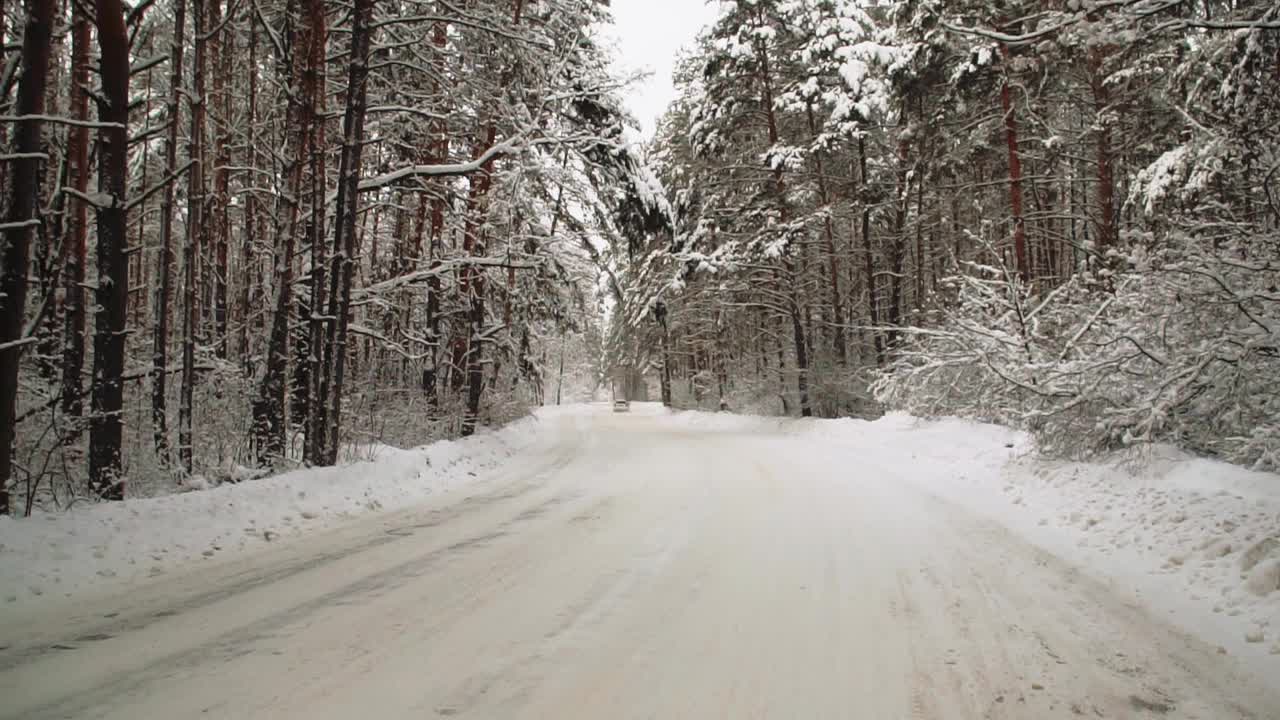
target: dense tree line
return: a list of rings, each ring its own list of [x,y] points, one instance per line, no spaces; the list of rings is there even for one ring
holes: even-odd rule
[[[730,0],[680,68],[680,97],[662,123],[651,154],[675,208],[675,233],[649,235],[627,272],[631,303],[617,323],[631,335],[630,352],[671,379],[677,403],[742,406],[801,415],[871,414],[891,406],[922,414],[962,414],[1029,427],[1056,450],[1090,450],[1159,439],[1262,468],[1280,466],[1280,294],[1280,124],[1280,9],[1268,2],[1063,2],[913,0],[874,6],[848,0]]]
[[[598,0],[150,0],[28,0],[5,4],[0,19],[0,145],[3,149],[3,287],[0,309],[0,513],[165,491],[196,475],[238,479],[291,463],[334,464],[344,449],[468,434],[541,401],[571,352],[570,371],[601,347],[595,282],[623,209],[618,199],[641,165],[621,138],[620,84],[592,34],[607,12]]]
[[[167,490],[195,475],[241,478],[292,463],[332,464],[350,450],[468,433],[544,400],[565,378],[651,371],[667,403],[812,415],[874,414],[886,407],[974,416],[1030,427],[1055,448],[1078,451],[1158,439],[1265,468],[1280,464],[1278,357],[1280,16],[1270,4],[1128,0],[1061,4],[919,0],[872,6],[846,0],[729,0],[679,68],[680,94],[643,157],[624,141],[620,88],[591,30],[607,12],[598,0],[150,0],[146,2],[27,0],[0,13],[0,511]]]

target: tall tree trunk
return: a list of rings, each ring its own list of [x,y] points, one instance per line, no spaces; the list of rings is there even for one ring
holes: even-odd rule
[[[659,319],[662,331],[661,347],[662,357],[662,364],[660,380],[661,401],[665,407],[672,407],[671,362],[669,326],[665,306]]]
[[[847,365],[847,355],[844,308],[840,290],[838,256],[836,252],[834,226],[829,191],[824,168],[823,153],[819,151],[814,153],[820,200],[824,207],[823,226],[823,236],[828,259],[828,264],[833,327],[832,342],[834,353],[841,368]],[[812,106],[808,107],[808,119],[811,136],[816,138],[817,132]]]
[[[878,293],[876,276],[874,270],[874,252],[870,232],[871,220],[870,186],[867,165],[867,156],[864,137],[858,138],[859,161],[859,180],[862,193],[861,234],[864,259],[864,272],[868,295],[868,310],[877,365],[883,366],[885,362],[885,350],[882,334],[877,328],[879,322]]]
[[[303,24],[292,34],[289,45],[295,50],[289,62],[287,83],[298,90],[288,95],[284,176],[285,186],[276,212],[273,273],[276,295],[263,375],[253,406],[253,440],[259,466],[271,466],[285,454],[286,382],[288,374],[289,322],[293,301],[293,259],[299,215],[303,167],[311,146],[312,109],[317,88],[306,81],[305,69],[314,56],[310,49],[315,35],[310,26],[310,20],[305,14]]]
[[[325,304],[328,297],[331,302],[337,288],[330,285],[326,267],[325,244],[327,178],[325,126],[324,122],[326,75],[324,67],[327,30],[323,1],[308,2],[307,8],[313,40],[310,49],[311,57],[307,66],[305,83],[317,90],[307,110],[312,113],[311,127],[310,178],[310,214],[307,226],[307,237],[311,249],[309,283],[311,292],[309,302],[300,302],[308,317],[308,337],[299,342],[306,352],[299,352],[299,366],[303,380],[298,383],[299,404],[306,413],[304,462],[319,465],[329,464],[326,459],[328,396],[333,358],[334,317],[332,305],[326,319]],[[336,266],[331,281],[335,286],[339,279]],[[336,245],[331,256],[336,264],[339,252]]]
[[[83,413],[82,379],[85,357],[86,308],[84,293],[85,269],[87,261],[88,206],[79,200],[70,202],[70,235],[64,254],[65,264],[63,271],[65,304],[61,402],[62,411],[75,425],[74,435],[79,433],[79,420]],[[81,121],[89,120],[87,87],[89,76],[89,50],[92,20],[84,7],[73,6],[70,106],[72,118]],[[84,126],[74,126],[68,129],[68,168],[72,187],[81,194],[87,193],[90,175],[89,160],[89,129]]]
[[[330,301],[336,327],[330,337],[333,348],[334,361],[327,427],[328,433],[327,461],[330,465],[336,463],[341,426],[342,396],[347,349],[352,284],[356,250],[355,243],[358,208],[358,185],[362,170],[365,118],[367,103],[368,59],[370,51],[370,23],[375,0],[354,0],[347,101],[343,125],[343,147],[339,165],[337,209],[335,220],[335,279],[340,274],[341,281]]]
[[[138,221],[136,225],[136,232],[133,249],[128,252],[131,282],[135,283],[136,287],[130,291],[129,305],[132,315],[132,324],[136,327],[142,327],[146,321],[145,315],[148,307],[149,272],[147,266],[147,249],[146,236],[150,228],[145,221]],[[153,101],[154,74],[151,68],[145,72],[146,80],[142,95],[146,99],[141,108],[146,130],[150,130],[149,118],[151,117]],[[149,186],[150,169],[151,162],[150,143],[142,143],[138,164],[141,168],[138,187],[144,193]],[[149,194],[140,200],[136,217],[145,219],[148,214]],[[151,42],[144,50],[151,52]]]
[[[897,183],[895,191],[892,240],[889,249],[890,276],[889,281],[889,298],[886,321],[889,326],[887,337],[887,349],[892,352],[896,349],[900,335],[899,329],[902,324],[904,259],[906,243],[905,237],[910,193],[910,176],[909,172],[910,152],[910,145],[904,134],[899,140],[897,146],[897,160],[898,166]],[[904,101],[902,124],[906,124],[906,109]]]
[[[812,408],[809,391],[808,371],[809,367],[808,349],[799,296],[799,279],[791,263],[787,262],[784,266],[786,274],[785,280],[790,287],[789,300],[789,312],[795,346],[797,370],[797,387],[802,417],[812,417]]]
[[[797,366],[797,386],[802,417],[811,417],[812,411],[808,390],[808,374],[809,368],[807,346],[803,321],[803,310],[795,270],[789,257],[792,253],[791,243],[787,244],[783,263],[786,276],[782,281],[789,285],[788,302],[788,313],[791,319]],[[761,100],[761,108],[765,115],[767,123],[767,135],[771,148],[777,146],[780,136],[773,102],[774,94],[768,53],[761,43],[757,48],[757,54],[761,61],[761,76],[764,91]],[[782,164],[774,163],[772,174],[781,226],[785,227],[790,219],[790,210],[787,199]]]
[[[106,125],[99,133],[98,191],[104,202],[97,210],[98,248],[97,252],[98,284],[96,292],[95,333],[89,449],[89,472],[92,491],[103,499],[122,500],[124,496],[121,449],[123,424],[122,401],[128,291],[127,238],[128,126],[128,90],[129,72],[128,39],[121,0],[97,0],[97,22],[101,60],[101,78],[104,101],[99,104],[99,120]]]
[[[464,437],[474,434],[479,418],[479,410],[484,388],[483,367],[483,327],[485,318],[486,276],[474,263],[468,263],[463,269],[463,297],[469,299],[468,323],[469,327],[466,358],[466,377],[467,399],[461,433]],[[482,257],[488,252],[483,234],[488,212],[488,196],[492,186],[495,161],[491,159],[484,164],[478,178],[473,177],[464,231],[464,255]],[[488,126],[481,154],[494,146],[496,139],[496,125],[491,121]],[[521,24],[524,0],[514,0],[512,23],[515,27]],[[510,71],[504,71],[499,85],[505,89],[511,82]]]
[[[1110,109],[1110,90],[1107,85],[1104,67],[1106,57],[1104,48],[1094,47],[1089,50],[1089,77],[1094,105],[1095,117],[1093,122],[1096,132],[1097,202],[1099,209],[1099,218],[1096,236],[1099,251],[1104,253],[1118,242],[1115,212],[1115,190],[1110,123],[1106,115]]]
[[[434,196],[431,200],[431,223],[428,254],[429,267],[434,273],[428,278],[425,314],[427,340],[430,344],[427,364],[423,371],[422,387],[427,400],[430,415],[436,415],[439,410],[439,368],[443,352],[441,345],[440,310],[440,299],[443,291],[442,280],[438,272],[441,265],[445,211],[448,188],[446,181],[433,182]],[[436,81],[434,89],[438,97],[443,90],[438,79],[444,77],[444,58],[447,46],[448,26],[444,21],[436,21],[433,25],[433,42],[435,53],[433,59]],[[449,153],[447,120],[442,116],[432,122],[431,158],[437,163],[447,162]],[[424,193],[422,199],[424,209],[429,197]]]
[[[32,0],[23,33],[22,68],[15,114],[23,120],[17,122],[14,151],[21,156],[12,161],[14,169],[9,188],[11,192],[0,254],[4,264],[0,270],[0,515],[11,511],[9,485],[12,475],[12,459],[19,364],[23,339],[31,240],[35,226],[39,223],[37,194],[43,124],[41,117],[44,112],[53,18],[53,0]]]
[[[475,264],[468,262],[462,269],[461,288],[464,301],[468,302],[468,338],[464,363],[467,393],[466,406],[461,432],[464,437],[474,434],[478,421],[479,408],[483,387],[483,327],[485,311],[485,277]],[[494,161],[488,160],[478,175],[472,177],[464,231],[464,255],[469,258],[483,256],[486,251],[482,234],[487,212],[487,201],[492,182]],[[483,145],[476,148],[476,158],[482,156],[496,142],[496,127],[491,123],[488,127]]]
[[[1018,138],[1018,129],[1010,82],[1008,74],[1012,72],[1012,68],[1008,67],[1011,54],[1006,43],[1000,43],[999,47],[1006,64],[1006,75],[1001,87],[1001,96],[1007,145],[1010,204],[1013,222],[1013,235],[1017,272],[1023,282],[1029,282],[1030,276],[1027,254],[1025,225],[1023,213],[1022,172]]]
[[[8,67],[8,61],[7,54],[9,49],[3,39],[7,37],[7,13],[3,12],[4,4],[0,2],[0,68]],[[7,198],[9,190],[9,165],[0,162],[0,193]],[[7,123],[0,123],[0,148],[9,148],[8,131],[9,127]],[[0,484],[0,491],[4,486]]]
[[[202,250],[207,244],[208,229],[205,222],[205,127],[208,99],[205,86],[207,49],[204,0],[193,0],[193,35],[195,54],[194,60],[190,152],[192,163],[189,174],[187,230],[184,248],[184,306],[182,348],[182,364],[179,411],[179,457],[182,468],[188,475],[194,471],[194,441],[193,428],[195,372],[195,349],[201,294],[198,290],[206,279],[198,271]]]
[[[258,194],[254,187],[257,181],[256,175],[258,138],[257,87],[258,66],[257,61],[257,20],[249,13],[248,64],[248,83],[247,112],[248,140],[244,149],[248,180],[243,183],[247,190],[244,203],[240,289],[241,321],[239,328],[239,349],[247,375],[252,372],[251,364],[250,315],[261,311],[254,303],[258,290],[256,281],[258,263],[256,257],[258,206]]]
[[[174,27],[172,38],[170,60],[170,89],[166,113],[168,124],[166,129],[165,162],[167,182],[162,195],[160,225],[160,249],[158,261],[158,282],[155,306],[155,325],[153,337],[152,414],[155,451],[162,464],[169,463],[169,445],[167,421],[167,389],[168,355],[174,263],[173,239],[174,204],[176,179],[173,175],[177,169],[183,61],[184,57],[185,0],[174,0]]]
[[[924,217],[924,182],[916,182],[916,189],[915,252],[915,295],[913,304],[917,314],[922,313],[925,294],[925,281],[928,264],[924,247],[923,237]],[[927,171],[927,167],[920,170],[922,177]],[[915,320],[919,322],[919,314]]]
[[[782,405],[782,412],[784,416],[791,416],[790,403],[786,378],[785,346],[782,339],[785,331],[784,322],[781,315],[774,315],[778,328],[777,332],[773,334],[778,363],[779,395]]]
[[[211,227],[215,248],[214,269],[214,346],[217,357],[226,359],[228,351],[228,259],[230,236],[229,209],[229,176],[230,154],[228,140],[231,121],[229,95],[226,91],[226,83],[232,70],[230,60],[235,43],[235,34],[227,30],[231,25],[222,26],[221,0],[211,0],[209,5],[215,70],[213,74],[213,91],[205,105],[211,104],[216,111],[210,114],[214,140],[213,157],[213,195],[211,199]],[[234,11],[234,5],[228,3],[228,12]]]
[[[556,406],[562,405],[563,393],[564,364],[567,341],[567,331],[561,328],[561,344],[559,361],[558,376],[556,399]]]
[[[33,236],[29,274],[35,282],[28,291],[37,313],[31,326],[36,341],[31,359],[43,380],[52,384],[61,380],[60,356],[62,335],[58,326],[63,316],[63,301],[51,281],[60,277],[61,265],[68,243],[64,233],[66,210],[65,194],[58,190],[68,183],[69,166],[64,155],[59,163],[57,148],[63,147],[57,125],[47,129],[42,150],[49,156],[40,163],[38,177],[37,204],[41,209],[36,211],[41,220]],[[65,115],[59,107],[64,79],[65,12],[61,4],[55,5],[49,52],[50,59],[45,80],[45,116],[56,117]]]

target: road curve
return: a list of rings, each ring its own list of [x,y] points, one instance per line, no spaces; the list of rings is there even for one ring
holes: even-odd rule
[[[1105,587],[979,517],[914,489],[894,472],[781,432],[693,429],[651,412],[616,416],[597,409],[548,429],[556,437],[462,496],[351,525],[225,564],[162,579],[79,610],[0,620],[0,718],[242,719],[420,718],[843,718],[932,720],[1094,718],[1280,719],[1276,692],[1215,651],[1126,603]]]

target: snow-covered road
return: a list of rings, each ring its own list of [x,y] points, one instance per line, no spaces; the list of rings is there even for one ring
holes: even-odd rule
[[[747,423],[697,426],[638,408],[634,414],[563,417],[555,440],[525,451],[494,476],[412,510],[373,516],[227,562],[164,576],[121,595],[8,615],[0,642],[0,718],[306,718],[725,718],[864,718],[868,720],[1002,718],[1280,718],[1277,690],[1210,645],[1190,637],[1095,580],[962,506],[922,491],[855,449],[816,448],[820,440]]]

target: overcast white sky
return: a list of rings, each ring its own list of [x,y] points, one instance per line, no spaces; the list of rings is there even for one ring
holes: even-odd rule
[[[717,14],[714,2],[708,3],[703,0],[612,0],[612,12],[616,20],[616,25],[603,31],[618,41],[618,59],[623,71],[650,70],[655,74],[643,84],[635,88],[628,96],[628,105],[641,122],[646,138],[652,134],[656,121],[675,95],[671,77],[677,50],[690,45],[701,28],[714,20]]]

